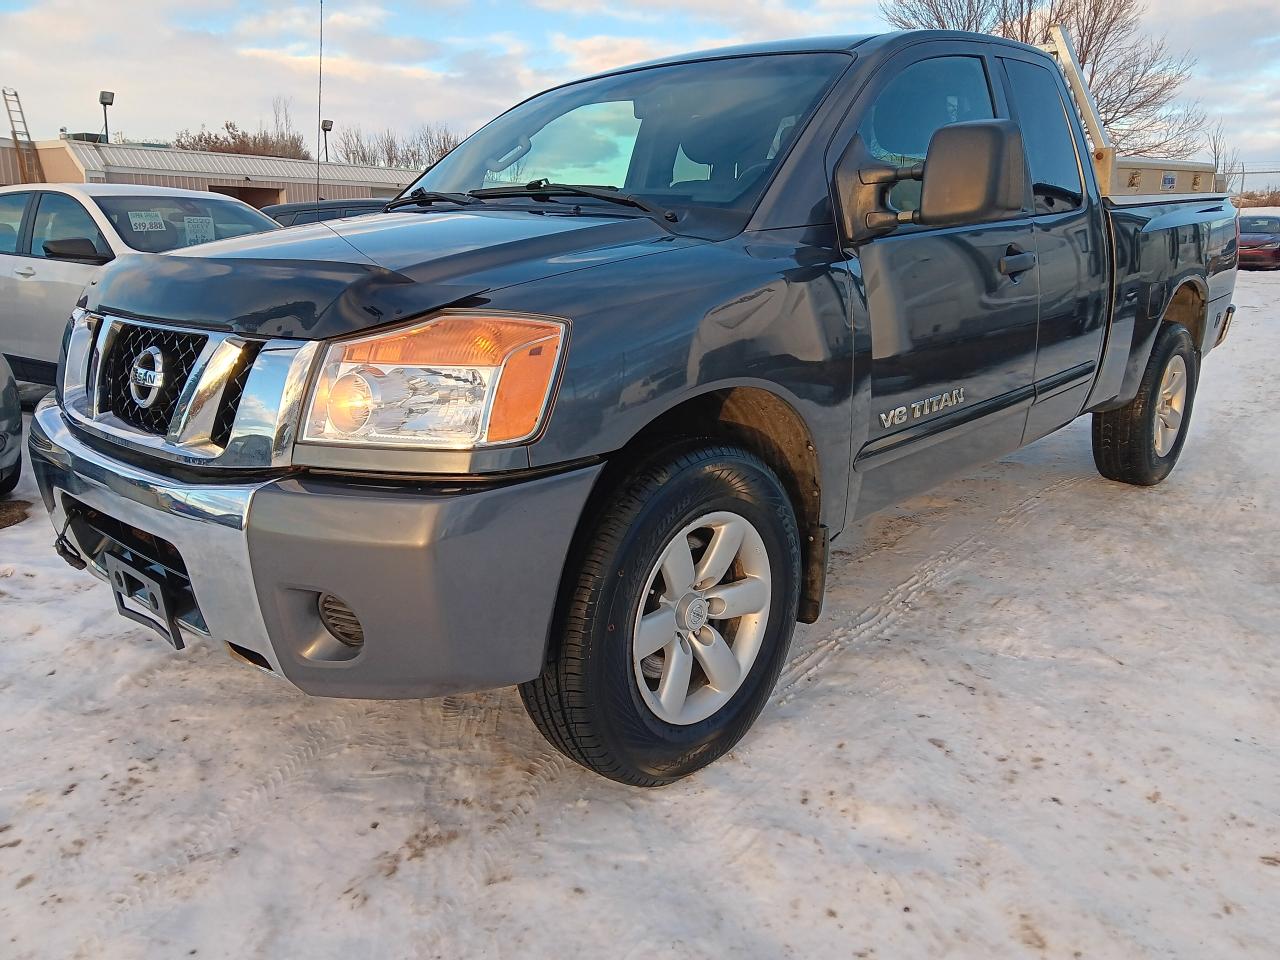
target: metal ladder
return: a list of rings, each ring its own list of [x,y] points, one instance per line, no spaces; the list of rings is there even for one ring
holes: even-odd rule
[[[1167,160],[1119,155],[1100,117],[1099,110],[1080,65],[1069,30],[1064,25],[1057,24],[1050,26],[1048,41],[1041,48],[1053,55],[1064,74],[1077,111],[1086,129],[1092,151],[1091,157],[1102,194],[1109,197],[1199,194],[1213,194],[1221,192],[1213,163]]]
[[[2,91],[4,103],[8,116],[11,133],[18,161],[20,178],[22,183],[35,183],[44,182],[44,176],[38,152],[29,134],[20,100],[15,88],[3,87]]]

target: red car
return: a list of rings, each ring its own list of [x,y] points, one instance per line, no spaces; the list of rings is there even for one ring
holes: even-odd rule
[[[1252,216],[1241,215],[1239,222],[1240,235],[1239,254],[1239,262],[1242,267],[1280,268],[1280,215]]]

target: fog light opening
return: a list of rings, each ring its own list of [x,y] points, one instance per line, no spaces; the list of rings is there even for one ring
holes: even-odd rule
[[[353,610],[341,599],[329,593],[321,593],[318,598],[318,610],[321,621],[329,633],[344,645],[353,648],[361,648],[364,642],[364,633],[362,625]]]

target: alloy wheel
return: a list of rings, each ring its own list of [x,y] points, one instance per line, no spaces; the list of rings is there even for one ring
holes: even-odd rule
[[[1181,429],[1185,410],[1188,383],[1187,368],[1184,358],[1178,353],[1171,357],[1162,377],[1156,407],[1155,450],[1158,457],[1165,457],[1176,444]]]
[[[709,718],[732,698],[752,668],[764,641],[772,592],[769,557],[761,535],[749,521],[734,512],[711,512],[684,527],[670,540],[650,572],[640,602],[631,644],[635,679],[644,702],[655,716],[668,723],[685,726]]]

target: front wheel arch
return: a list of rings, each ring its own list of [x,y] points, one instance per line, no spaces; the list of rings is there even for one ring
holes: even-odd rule
[[[733,385],[709,389],[664,410],[631,437],[623,447],[610,454],[582,512],[574,536],[575,548],[602,504],[634,469],[649,460],[657,449],[700,442],[729,444],[740,447],[761,458],[781,481],[789,494],[801,535],[803,582],[798,618],[802,623],[814,623],[821,613],[825,583],[829,534],[822,513],[843,508],[843,503],[828,503],[822,480],[822,465],[818,446],[809,427],[794,405],[777,393],[756,385]],[[572,567],[566,562],[561,589]],[[553,655],[554,638],[548,643],[547,656]]]

